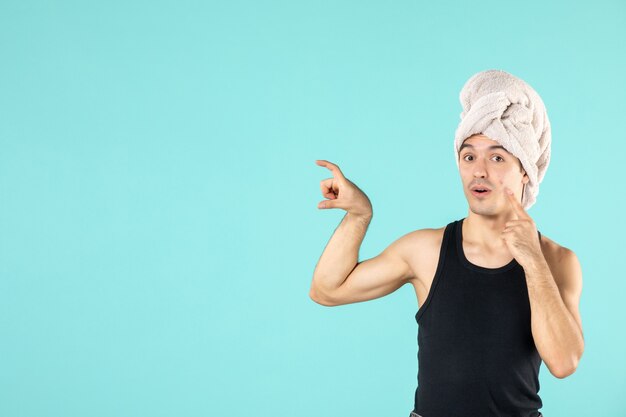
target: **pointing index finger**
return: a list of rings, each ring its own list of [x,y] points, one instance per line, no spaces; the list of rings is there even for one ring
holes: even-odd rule
[[[504,189],[505,194],[518,218],[524,218],[528,217],[528,216],[520,202],[517,199],[515,195],[509,188],[505,186]]]
[[[337,178],[344,179],[344,177],[341,171],[338,166],[328,161],[324,160],[316,160],[316,164],[323,166],[327,168],[332,172],[333,176]]]

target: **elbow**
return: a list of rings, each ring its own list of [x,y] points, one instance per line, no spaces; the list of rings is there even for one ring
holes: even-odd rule
[[[572,368],[565,368],[556,370],[551,372],[555,377],[559,379],[563,379],[571,375],[575,372],[576,368],[574,367],[570,367]]]
[[[322,294],[313,287],[310,288],[309,295],[310,299],[316,303],[323,306],[330,307],[335,305],[326,297]]]
[[[561,358],[560,363],[549,366],[548,367],[550,371],[556,378],[563,379],[573,374],[577,370],[579,363],[584,351],[584,340],[580,345],[579,349],[568,358],[564,357]]]
[[[555,367],[549,367],[550,371],[556,378],[563,379],[573,374],[577,370],[579,359],[575,359],[566,364]]]

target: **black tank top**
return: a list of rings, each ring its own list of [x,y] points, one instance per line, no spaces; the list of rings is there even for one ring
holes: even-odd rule
[[[538,394],[540,386],[538,377],[541,360],[532,337],[530,304],[523,267],[515,259],[500,268],[486,268],[470,263],[463,252],[461,227],[464,218],[452,222],[446,226],[435,275],[427,298],[415,315],[418,326],[418,386],[415,392],[414,412],[425,417],[537,417],[543,402]]]

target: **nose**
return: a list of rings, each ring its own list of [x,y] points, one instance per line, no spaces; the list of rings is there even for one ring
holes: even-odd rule
[[[481,159],[477,159],[474,163],[473,165],[474,175],[476,177],[485,177],[487,174],[484,162],[483,163]]]

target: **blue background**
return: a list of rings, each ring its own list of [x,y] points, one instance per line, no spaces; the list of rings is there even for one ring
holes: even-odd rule
[[[401,235],[420,228],[439,227],[467,215],[468,208],[453,155],[453,137],[461,109],[457,96],[465,81],[476,72],[493,68],[506,70],[530,83],[544,99],[552,125],[552,158],[536,204],[528,210],[543,234],[576,252],[583,266],[584,284],[581,306],[586,348],[576,374],[559,381],[542,365],[540,378],[545,417],[626,416],[626,347],[624,299],[624,124],[626,9],[624,1],[504,3],[500,1],[294,2],[111,1],[1,1],[0,8],[0,416],[288,416],[409,416],[417,381],[416,296],[409,284],[382,299],[330,308],[313,303],[308,294],[314,266],[345,212],[316,209],[322,198],[318,184],[331,173],[313,162],[318,158],[332,161],[371,198],[375,214],[360,251],[360,259],[372,258]]]

